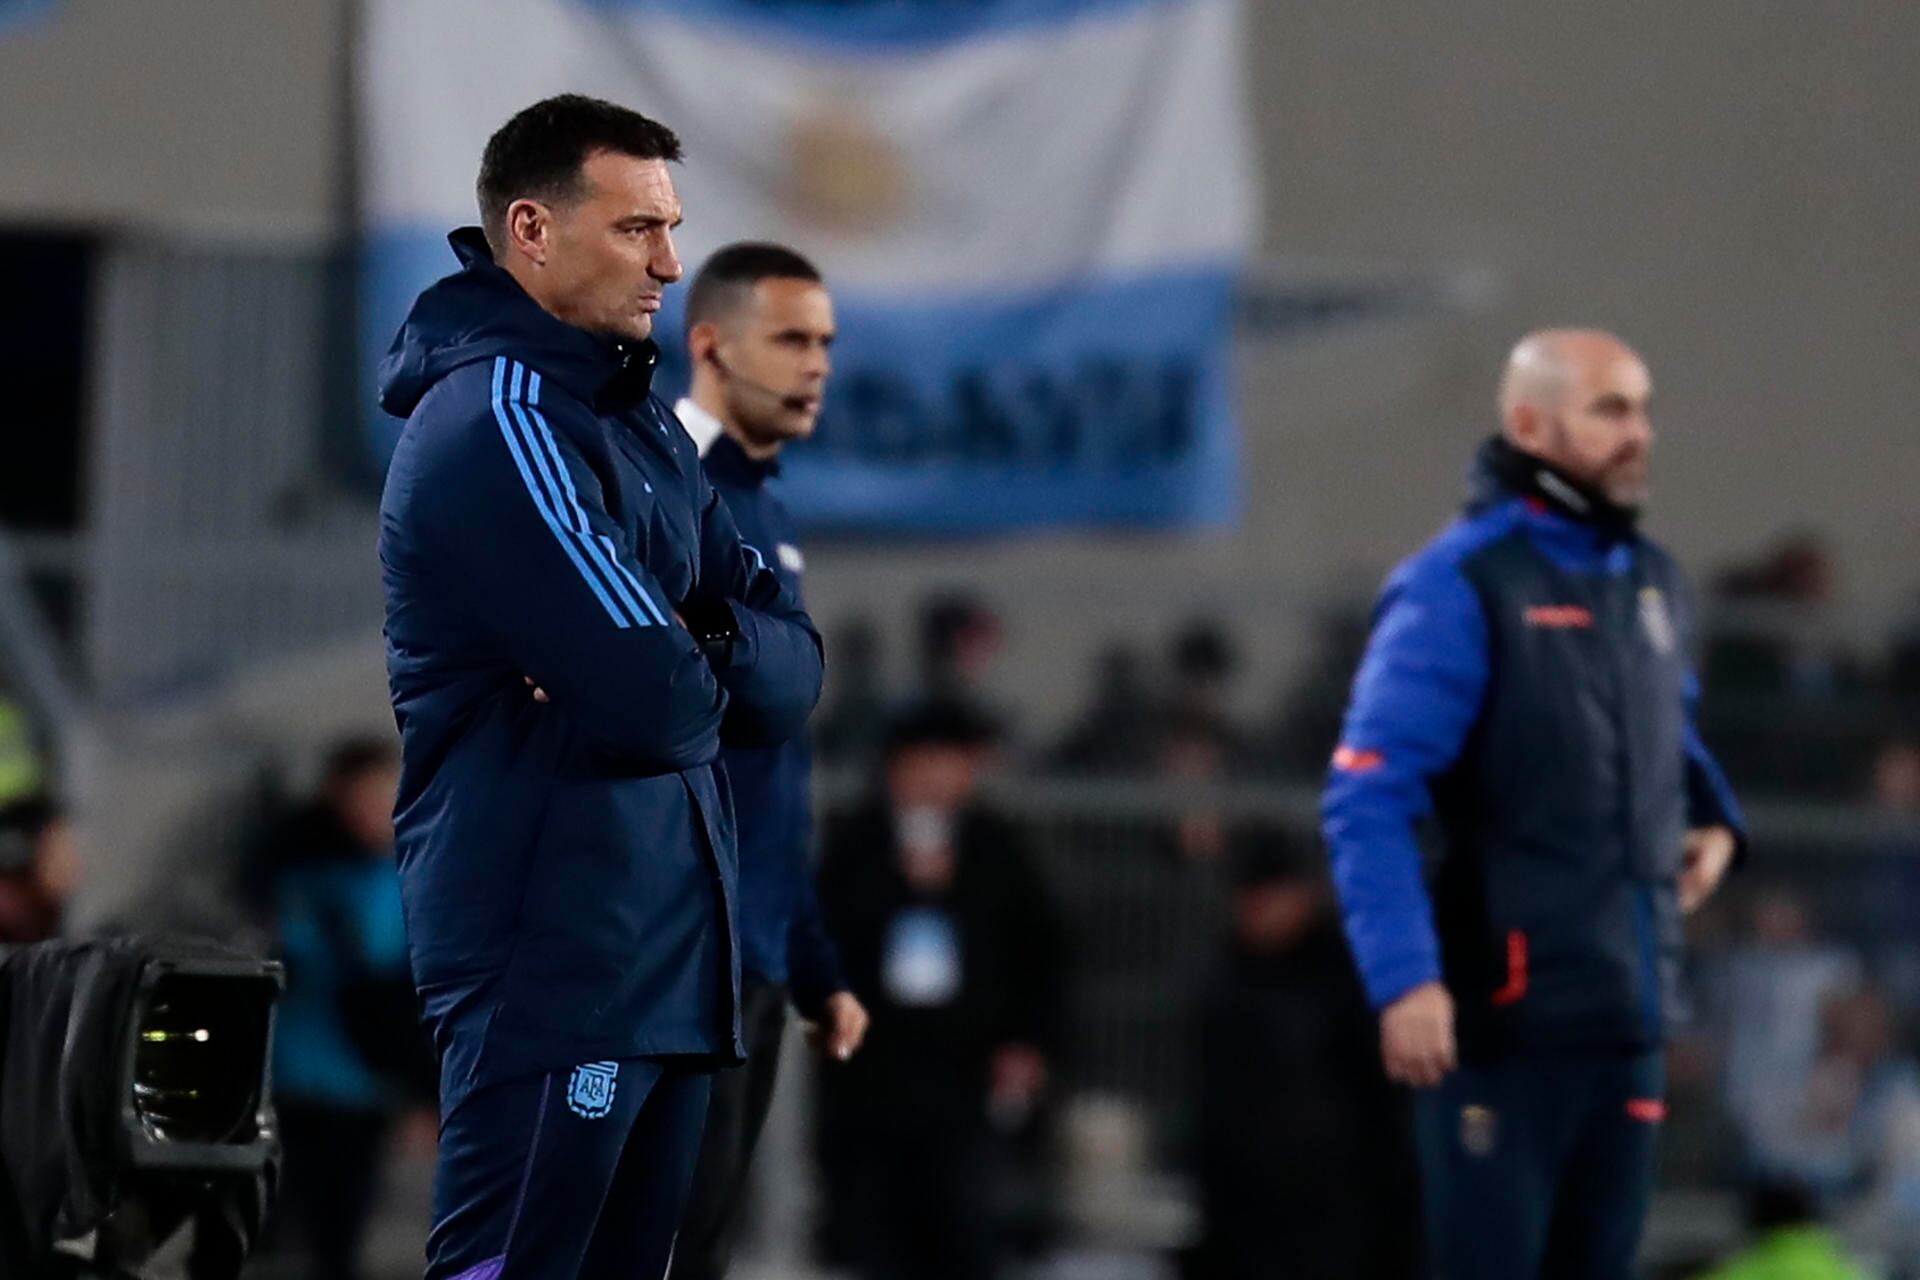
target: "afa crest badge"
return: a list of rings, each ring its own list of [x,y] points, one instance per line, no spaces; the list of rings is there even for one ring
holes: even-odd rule
[[[1484,1158],[1492,1154],[1498,1143],[1498,1116],[1493,1109],[1483,1105],[1472,1104],[1462,1107],[1460,1114],[1460,1144],[1469,1156]]]
[[[1663,656],[1672,654],[1677,646],[1677,634],[1663,593],[1656,587],[1647,587],[1642,589],[1639,596],[1640,614],[1644,630],[1655,651]]]
[[[604,1118],[611,1112],[616,1086],[616,1080],[619,1064],[614,1060],[579,1065],[574,1069],[569,1082],[566,1101],[570,1110],[583,1118],[593,1120]]]

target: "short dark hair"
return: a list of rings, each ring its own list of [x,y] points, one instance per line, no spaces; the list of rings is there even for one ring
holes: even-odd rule
[[[49,828],[66,817],[65,808],[49,794],[34,794],[0,805],[0,876],[20,874],[31,870],[38,855],[40,838]]]
[[[992,713],[973,703],[949,697],[934,696],[911,704],[896,714],[887,725],[885,753],[889,760],[909,750],[947,747],[967,749],[994,745],[1004,737],[1003,727]]]
[[[823,277],[808,259],[788,247],[766,242],[735,242],[714,252],[702,266],[689,289],[685,321],[687,329],[704,322],[715,320],[734,309],[754,286],[766,279],[791,279],[820,283]]]
[[[998,632],[1001,625],[999,617],[986,602],[963,589],[947,589],[928,596],[920,605],[919,634],[922,662],[935,666],[943,666],[953,657],[959,641],[967,635]]]
[[[321,769],[321,786],[326,789],[347,785],[394,766],[400,759],[398,747],[389,737],[372,735],[354,735],[338,741],[327,750]]]
[[[619,104],[579,94],[564,94],[545,99],[519,111],[490,137],[484,150],[476,190],[483,231],[497,255],[504,246],[506,209],[517,199],[529,198],[558,203],[580,195],[582,166],[591,155],[604,150],[641,159],[678,162],[683,156],[680,138],[667,126]]]

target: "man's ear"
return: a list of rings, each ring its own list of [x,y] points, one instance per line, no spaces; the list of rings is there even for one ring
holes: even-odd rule
[[[706,364],[714,359],[720,338],[719,326],[711,321],[702,321],[692,327],[688,334],[688,349],[692,364],[697,367]]]
[[[1507,440],[1524,451],[1529,451],[1539,443],[1543,419],[1538,407],[1526,401],[1518,401],[1507,409],[1504,426]]]
[[[545,265],[551,238],[552,224],[552,211],[540,202],[529,199],[519,199],[510,204],[505,215],[505,236],[509,247],[536,265]]]

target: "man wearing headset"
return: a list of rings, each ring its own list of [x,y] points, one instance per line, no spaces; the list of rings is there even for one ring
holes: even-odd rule
[[[802,736],[776,746],[727,746],[721,756],[734,797],[739,843],[743,1029],[749,1054],[747,1066],[715,1077],[699,1162],[671,1273],[674,1280],[718,1280],[726,1271],[749,1162],[771,1100],[789,1000],[810,1025],[813,1046],[834,1060],[845,1060],[860,1046],[868,1015],[847,987],[821,921],[811,870],[810,749]],[[791,518],[778,495],[779,452],[787,442],[811,436],[818,418],[836,329],[830,298],[817,270],[798,253],[773,244],[739,243],[720,249],[704,264],[689,291],[686,322],[692,374],[691,395],[677,402],[675,413],[700,447],[708,477],[732,513],[745,543],[759,553],[795,600],[801,597],[804,564]]]

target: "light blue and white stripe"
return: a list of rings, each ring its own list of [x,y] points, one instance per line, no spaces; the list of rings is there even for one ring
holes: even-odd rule
[[[537,407],[540,376],[518,362],[496,356],[492,384],[492,408],[509,451],[538,513],[617,627],[665,625],[664,615],[635,575],[623,563],[610,537],[594,535],[550,426]]]

